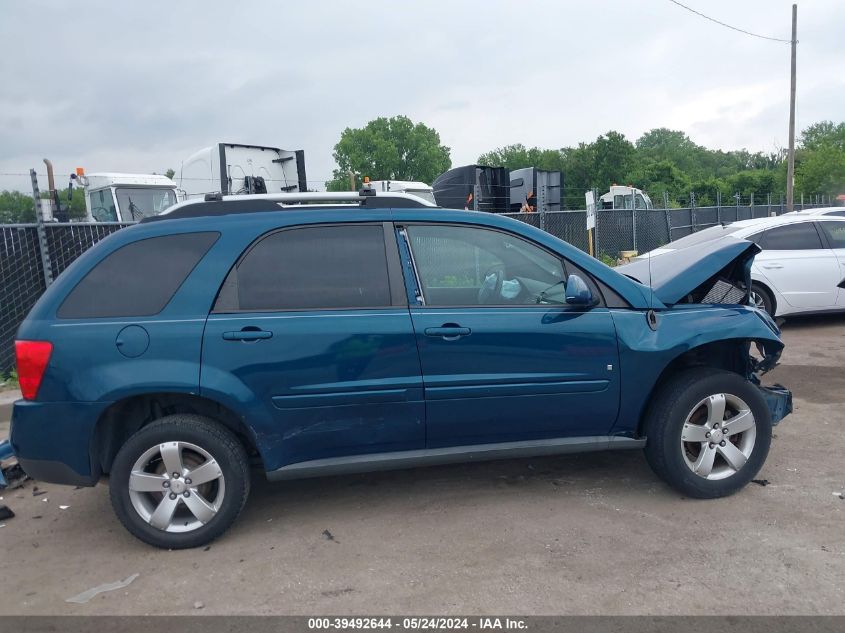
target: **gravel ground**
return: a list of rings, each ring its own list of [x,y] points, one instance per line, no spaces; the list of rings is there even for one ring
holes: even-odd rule
[[[148,548],[125,532],[111,512],[106,486],[81,489],[34,483],[0,494],[18,516],[0,523],[3,578],[0,614],[372,614],[377,613],[654,614],[845,614],[845,501],[837,495],[845,489],[845,317],[791,319],[783,328],[787,347],[780,365],[767,379],[787,385],[795,392],[795,412],[778,428],[768,461],[758,477],[769,485],[750,485],[732,498],[710,501],[687,500],[657,481],[638,451],[520,460],[268,485],[258,477],[244,515],[229,533],[206,549],[170,552]],[[99,584],[120,580],[139,573],[129,587],[101,594],[82,606],[64,600]]]

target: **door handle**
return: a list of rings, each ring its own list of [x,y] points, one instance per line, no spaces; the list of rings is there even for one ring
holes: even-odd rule
[[[770,264],[763,264],[762,267],[766,269],[782,269],[784,265],[777,263],[772,263]]]
[[[471,334],[471,329],[467,327],[462,327],[455,324],[444,324],[443,326],[426,328],[424,332],[426,336],[435,337],[439,337],[448,341],[457,340],[463,336],[467,336]]]
[[[273,333],[269,331],[265,331],[257,328],[245,328],[239,331],[233,331],[223,332],[222,337],[224,340],[243,341],[253,341],[263,339],[268,339],[272,337]]]

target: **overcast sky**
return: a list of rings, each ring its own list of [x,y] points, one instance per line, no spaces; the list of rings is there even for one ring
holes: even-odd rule
[[[43,173],[42,157],[51,158],[63,187],[72,168],[83,165],[87,171],[164,172],[200,148],[222,141],[305,149],[308,179],[315,188],[332,175],[332,149],[344,127],[359,127],[375,117],[403,114],[437,129],[455,165],[473,163],[483,151],[513,143],[555,148],[590,140],[613,128],[632,140],[653,127],[683,129],[696,142],[714,148],[769,151],[788,142],[789,45],[752,38],[705,21],[665,0],[571,0],[367,2],[292,1],[244,2],[53,2],[4,0],[0,6],[0,174],[25,174],[33,166]],[[845,1],[803,0],[799,1],[798,128],[822,119],[845,120]],[[686,4],[722,20],[758,33],[789,39],[791,0],[684,0]],[[0,188],[29,189],[29,177],[0,175]]]

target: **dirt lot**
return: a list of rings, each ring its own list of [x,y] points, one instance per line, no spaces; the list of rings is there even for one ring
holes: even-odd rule
[[[731,498],[714,501],[685,500],[655,479],[639,451],[502,462],[270,485],[259,479],[242,518],[226,536],[205,550],[166,552],[147,547],[127,534],[111,512],[105,486],[85,490],[40,484],[48,493],[33,497],[34,484],[1,495],[18,515],[0,528],[3,581],[0,603],[1,614],[127,614],[204,613],[249,614],[498,613],[539,614],[845,614],[845,501],[836,495],[845,488],[845,316],[792,320],[783,327],[788,349],[769,381],[784,383],[796,392],[795,411],[777,430],[771,454],[759,477],[770,482],[768,486],[753,485]],[[136,574],[140,575],[128,588],[101,594],[86,605],[68,604],[65,599],[100,584]]]

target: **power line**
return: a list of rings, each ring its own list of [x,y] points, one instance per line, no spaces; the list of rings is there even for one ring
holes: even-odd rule
[[[791,44],[793,41],[785,39],[772,37],[758,34],[736,27],[706,15],[676,0],[668,0],[672,3],[703,18],[722,26],[741,33],[761,39]]]

